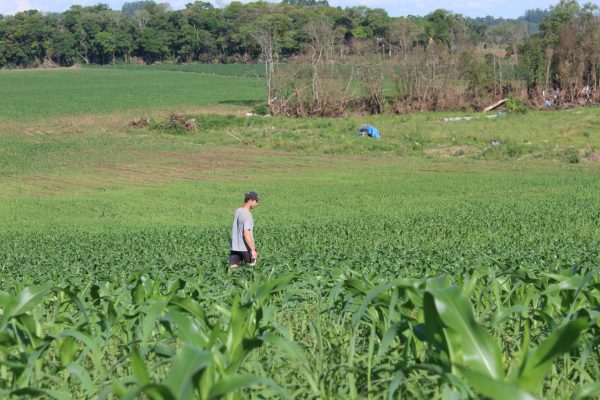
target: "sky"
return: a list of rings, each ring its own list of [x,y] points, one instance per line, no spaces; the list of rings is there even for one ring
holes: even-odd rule
[[[331,6],[349,7],[362,5],[372,8],[384,8],[392,17],[412,15],[423,16],[437,9],[441,8],[470,17],[484,17],[488,15],[507,18],[517,18],[523,15],[526,10],[538,8],[545,9],[552,5],[557,4],[559,0],[523,0],[517,1],[495,0],[478,1],[474,0],[346,0],[327,0]],[[0,0],[0,14],[11,15],[17,12],[32,9],[40,11],[61,12],[69,9],[71,5],[79,4],[85,6],[100,3],[108,4],[113,10],[120,10],[125,0]],[[172,9],[184,9],[186,4],[194,0],[154,0],[158,3],[169,2]],[[216,6],[225,6],[229,0],[211,0],[210,2]],[[591,0],[593,4],[600,5],[600,0]],[[580,4],[584,4],[588,0],[580,0]],[[242,0],[244,4],[250,0]],[[136,0],[127,0],[131,2]]]

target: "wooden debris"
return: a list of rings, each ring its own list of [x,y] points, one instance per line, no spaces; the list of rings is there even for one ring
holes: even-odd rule
[[[135,120],[131,121],[130,126],[135,129],[143,128],[149,125],[149,121],[147,119],[141,118],[139,119],[133,119]]]
[[[506,102],[508,99],[506,98],[501,100],[487,107],[482,111],[485,112],[492,110]]]

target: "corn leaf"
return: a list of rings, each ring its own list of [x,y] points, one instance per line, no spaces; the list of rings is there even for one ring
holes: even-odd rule
[[[600,398],[600,381],[598,382],[593,382],[585,385],[575,391],[572,395],[570,400],[578,400],[590,398]]]
[[[221,397],[232,393],[244,387],[255,385],[263,385],[278,389],[280,395],[285,398],[291,399],[293,397],[286,393],[283,389],[270,379],[258,377],[250,375],[239,375],[225,378],[216,383],[210,390],[208,398],[211,399],[221,398]]]
[[[466,367],[476,372],[495,379],[502,379],[504,375],[500,351],[492,336],[487,332],[475,321],[470,304],[461,294],[457,287],[452,287],[429,290],[425,293],[425,302],[430,305],[426,311],[426,319],[439,318],[444,335],[446,339],[451,363]],[[432,316],[432,308],[437,312]]]
[[[458,369],[467,382],[479,393],[494,400],[535,400],[535,397],[526,391],[513,384],[478,373],[471,371],[466,368],[459,367]]]
[[[55,390],[45,390],[34,388],[23,388],[15,390],[9,393],[13,396],[17,396],[22,398],[27,397],[31,398],[36,397],[42,397],[51,398],[57,400],[71,400],[72,398],[70,394],[66,392]]]
[[[5,303],[2,318],[0,324],[0,331],[5,329],[10,319],[14,317],[30,311],[43,301],[45,296],[51,288],[51,284],[46,284],[46,285],[34,287],[28,287],[24,289],[18,294],[12,297]]]
[[[193,399],[194,390],[196,389],[197,383],[193,378],[200,371],[208,367],[212,362],[212,355],[210,352],[203,350],[188,343],[184,345],[175,357],[170,371],[165,382],[177,399],[184,400]]]
[[[135,377],[141,385],[146,385],[150,383],[150,377],[148,371],[144,362],[137,348],[134,348],[130,356],[133,373]]]
[[[587,318],[579,318],[571,321],[566,325],[550,334],[537,348],[528,352],[527,357],[521,366],[515,383],[520,387],[530,391],[535,392],[541,388],[544,377],[550,369],[555,358],[571,349],[575,344],[580,335],[588,326],[589,322]]]

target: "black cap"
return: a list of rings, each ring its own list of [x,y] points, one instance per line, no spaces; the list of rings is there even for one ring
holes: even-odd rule
[[[259,201],[259,196],[257,192],[253,191],[250,192],[245,194],[245,196],[244,201],[246,202],[250,200],[254,200]]]

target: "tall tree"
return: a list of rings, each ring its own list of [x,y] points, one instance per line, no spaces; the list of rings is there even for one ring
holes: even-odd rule
[[[154,6],[157,4],[152,0],[140,0],[142,1],[128,2],[124,3],[121,9],[122,14],[128,19],[132,19],[137,11],[143,10],[150,6]]]

